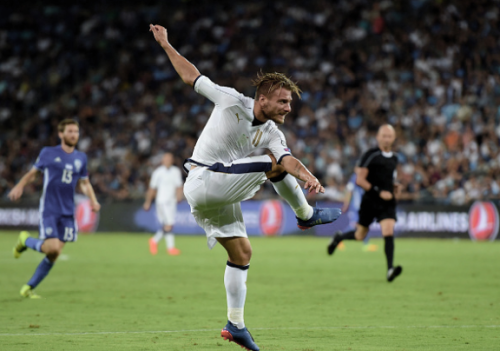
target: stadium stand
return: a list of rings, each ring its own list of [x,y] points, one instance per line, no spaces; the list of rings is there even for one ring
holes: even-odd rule
[[[165,150],[175,152],[177,165],[191,155],[195,141],[210,113],[211,104],[183,85],[148,30],[149,23],[166,25],[172,43],[206,75],[219,84],[232,86],[247,95],[254,95],[249,81],[259,70],[284,72],[298,82],[304,92],[302,100],[294,102],[293,110],[282,127],[293,153],[324,182],[341,191],[358,158],[366,149],[375,145],[374,134],[379,125],[388,121],[396,127],[399,160],[398,179],[405,187],[400,201],[464,204],[477,199],[500,199],[500,1],[472,0],[458,2],[414,0],[410,1],[388,1],[341,0],[334,3],[327,1],[278,1],[254,1],[246,3],[178,2],[158,6],[101,4],[94,7],[31,5],[27,7],[0,7],[0,57],[7,58],[0,61],[0,191],[3,197],[32,165],[41,146],[57,144],[57,123],[64,118],[75,118],[83,125],[79,148],[88,154],[91,180],[100,199],[107,201],[143,198],[149,175]],[[276,196],[271,186],[265,186],[258,197]],[[26,188],[26,195],[36,198],[38,186]]]

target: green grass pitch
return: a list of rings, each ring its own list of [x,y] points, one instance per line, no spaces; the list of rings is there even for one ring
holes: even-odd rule
[[[254,252],[247,282],[248,288],[245,321],[261,350],[500,350],[500,243],[476,243],[468,241],[396,239],[396,262],[404,267],[403,274],[392,283],[385,281],[385,260],[382,240],[371,240],[379,247],[377,252],[362,252],[360,243],[347,242],[345,251],[339,251],[332,257],[326,255],[327,239],[308,237],[282,237],[278,238],[251,238]],[[0,232],[0,350],[240,350],[239,346],[220,339],[220,329],[226,324],[226,304],[223,280],[226,256],[220,245],[209,252],[204,237],[177,237],[177,246],[183,251],[179,257],[167,256],[162,248],[157,256],[149,255],[146,235],[110,234],[80,235],[77,243],[67,245],[60,260],[37,290],[44,299],[32,300],[19,298],[19,289],[30,277],[42,255],[28,250],[16,261],[10,250],[17,239],[14,232]]]

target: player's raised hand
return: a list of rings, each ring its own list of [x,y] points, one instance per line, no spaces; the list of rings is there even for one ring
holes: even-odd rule
[[[304,189],[308,189],[309,192],[311,192],[315,191],[317,195],[319,192],[324,193],[324,188],[318,180],[319,179],[314,178],[307,180],[304,186]]]
[[[167,31],[163,26],[150,24],[150,30],[153,34],[156,41],[162,46],[168,44],[168,40]]]
[[[151,207],[151,203],[146,202],[143,204],[143,208],[145,211],[149,211],[150,207]]]
[[[23,192],[23,188],[17,185],[9,192],[8,197],[11,201],[15,201],[19,199],[22,196]]]

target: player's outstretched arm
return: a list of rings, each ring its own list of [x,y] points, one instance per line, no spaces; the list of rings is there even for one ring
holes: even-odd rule
[[[153,34],[155,39],[162,47],[165,51],[175,69],[183,81],[188,85],[193,86],[196,79],[200,74],[197,68],[175,50],[168,40],[167,32],[166,28],[159,25],[154,25],[150,24],[150,30]]]
[[[14,188],[9,192],[8,196],[11,201],[15,201],[19,199],[22,195],[23,193],[24,187],[35,180],[38,172],[38,169],[37,169],[33,167],[32,169],[25,174]]]
[[[292,156],[287,156],[282,159],[281,164],[287,172],[296,178],[301,180],[305,182],[304,188],[311,192],[315,191],[317,193],[324,193],[324,188],[317,179],[299,160]]]
[[[100,210],[101,206],[97,200],[95,193],[91,184],[88,178],[83,178],[85,179],[80,179],[78,182],[79,187],[83,194],[90,198],[92,210],[95,212],[97,212]]]

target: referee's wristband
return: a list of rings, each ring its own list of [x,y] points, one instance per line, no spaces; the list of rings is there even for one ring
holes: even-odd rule
[[[372,186],[369,191],[378,195],[379,195],[381,190],[380,189],[378,186]]]

